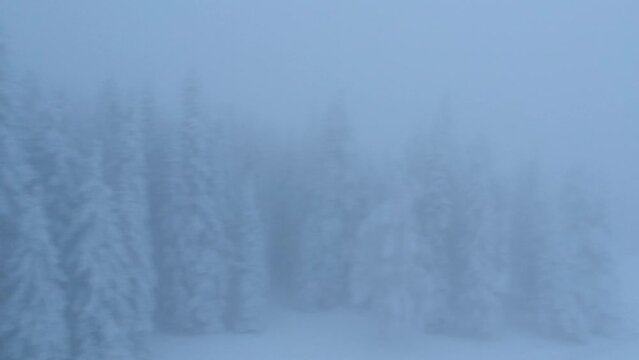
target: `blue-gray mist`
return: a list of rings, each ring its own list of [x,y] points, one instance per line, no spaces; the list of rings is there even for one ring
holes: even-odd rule
[[[0,0],[0,254],[0,358],[9,360],[206,359],[287,359],[552,358],[623,359],[639,353],[633,342],[639,334],[639,290],[632,275],[639,271],[639,165],[639,3],[631,0],[594,1],[406,0],[275,0],[155,0]]]

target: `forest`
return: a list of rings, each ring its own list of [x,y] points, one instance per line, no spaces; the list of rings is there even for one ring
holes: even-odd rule
[[[541,335],[579,342],[610,333],[615,327],[607,202],[586,170],[571,169],[557,188],[545,186],[542,163],[531,160],[518,164],[516,174],[499,174],[492,161],[491,147],[479,137],[465,144],[456,138],[452,105],[444,101],[424,132],[416,132],[394,164],[376,168],[362,160],[353,149],[354,129],[350,126],[347,105],[336,100],[300,140],[276,139],[230,112],[208,108],[196,77],[188,77],[176,92],[180,105],[177,110],[160,107],[149,88],[129,97],[122,96],[116,84],[108,81],[92,106],[71,108],[72,99],[43,92],[33,80],[11,87],[6,60],[2,66],[0,106],[0,169],[2,249],[0,347],[3,359],[145,359],[148,341],[154,330],[182,334],[261,332],[266,328],[264,315],[275,302],[299,311],[324,311],[339,307],[365,308],[388,334],[406,329],[465,337],[494,337],[506,326],[522,327]]]
[[[546,360],[634,359],[639,352],[639,222],[639,169],[636,158],[639,151],[638,1],[559,0],[554,2],[327,0],[320,1],[202,0],[163,1],[145,0],[0,0],[0,360],[464,360],[469,359]]]

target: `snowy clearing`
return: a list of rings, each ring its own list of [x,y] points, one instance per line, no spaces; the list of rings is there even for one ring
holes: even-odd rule
[[[285,310],[274,313],[268,330],[262,334],[240,335],[227,334],[183,337],[162,335],[156,336],[153,346],[153,360],[211,360],[215,359],[234,360],[394,360],[440,359],[448,360],[487,359],[529,360],[536,359],[552,360],[615,359],[633,359],[639,352],[638,337],[627,335],[608,340],[595,340],[587,345],[565,343],[522,334],[501,334],[498,339],[487,340],[464,339],[440,336],[417,335],[396,337],[386,337],[378,331],[379,327],[364,315],[345,311],[309,314]]]

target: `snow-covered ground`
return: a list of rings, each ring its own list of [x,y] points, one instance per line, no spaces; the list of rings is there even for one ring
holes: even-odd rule
[[[636,359],[639,354],[639,342],[629,335],[609,340],[598,340],[587,345],[570,344],[524,335],[504,334],[493,340],[475,340],[435,336],[417,335],[388,338],[379,333],[376,325],[361,314],[341,311],[318,314],[303,314],[287,311],[275,315],[268,332],[256,335],[233,335],[229,334],[192,337],[159,336],[155,340],[154,359],[161,360],[348,360],[371,360],[464,359],[545,359],[575,359]]]
[[[390,337],[380,333],[378,324],[364,314],[353,311],[343,310],[311,314],[282,309],[272,311],[268,329],[263,334],[241,335],[226,334],[182,337],[162,335],[156,337],[153,348],[153,360],[419,360],[426,359],[457,360],[480,359],[539,360],[627,360],[639,359],[639,337],[634,324],[638,324],[639,317],[636,311],[639,301],[639,289],[634,284],[639,262],[639,256],[632,256],[619,266],[625,277],[621,283],[621,304],[626,329],[612,339],[598,339],[586,345],[566,343],[519,333],[503,333],[491,340],[479,340],[415,334],[403,334]]]

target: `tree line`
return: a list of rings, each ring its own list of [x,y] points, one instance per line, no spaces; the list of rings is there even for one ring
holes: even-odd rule
[[[510,181],[496,170],[487,142],[459,143],[448,110],[433,118],[431,130],[417,133],[408,143],[401,161],[372,170],[364,165],[353,146],[356,133],[343,104],[334,104],[301,140],[281,138],[229,112],[210,110],[195,77],[190,77],[180,91],[180,110],[173,112],[159,105],[150,91],[124,98],[115,84],[106,84],[96,104],[82,106],[62,96],[51,96],[29,81],[15,87],[0,50],[0,305],[0,357],[7,359],[140,359],[148,356],[148,338],[155,329],[186,334],[232,331],[237,333],[265,331],[269,304],[275,301],[303,311],[319,311],[348,306],[367,308],[387,331],[410,328],[427,332],[486,337],[507,325],[534,330],[544,335],[582,341],[609,332],[613,325],[609,223],[604,198],[581,172],[570,172],[559,189],[547,190],[541,164],[529,162]]]

